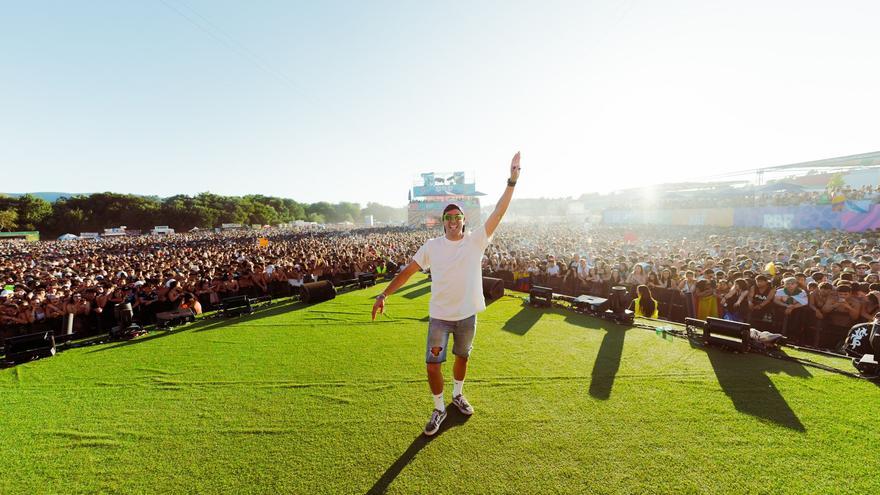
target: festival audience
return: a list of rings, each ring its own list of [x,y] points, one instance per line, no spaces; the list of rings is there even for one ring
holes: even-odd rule
[[[562,225],[525,225],[513,223],[502,225],[485,253],[483,273],[503,277],[510,287],[526,291],[533,284],[548,285],[561,292],[608,295],[612,286],[625,285],[635,297],[638,285],[651,291],[660,316],[681,321],[684,316],[720,317],[747,322],[759,330],[783,331],[794,342],[831,348],[839,346],[852,324],[869,320],[880,306],[880,243],[877,232],[799,231],[702,227],[586,227]],[[108,330],[115,322],[115,305],[130,302],[139,323],[154,322],[156,313],[183,306],[209,311],[225,298],[237,295],[284,297],[295,294],[304,283],[319,280],[343,281],[365,272],[392,276],[428,237],[439,235],[439,231],[400,228],[348,230],[282,230],[211,232],[89,240],[36,242],[0,241],[0,331],[5,336],[42,328],[60,329],[65,315],[73,314],[74,329],[84,334]]]

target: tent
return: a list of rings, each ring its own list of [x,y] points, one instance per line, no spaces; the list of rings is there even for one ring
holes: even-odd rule
[[[67,233],[58,237],[58,240],[62,240],[62,241],[79,239],[79,237],[73,234]]]

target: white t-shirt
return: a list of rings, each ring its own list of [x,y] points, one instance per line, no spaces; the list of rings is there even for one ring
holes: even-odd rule
[[[800,290],[796,295],[790,296],[786,293],[784,288],[780,288],[775,293],[776,297],[780,297],[785,299],[787,305],[791,305],[796,302],[802,305],[806,306],[808,303],[808,297],[806,291]]]
[[[456,321],[468,318],[485,309],[485,302],[483,294],[481,264],[482,255],[492,239],[486,235],[485,225],[481,225],[475,229],[464,234],[464,238],[458,241],[450,241],[445,236],[431,239],[421,246],[412,259],[424,270],[430,268],[432,281],[429,317],[449,321]]]

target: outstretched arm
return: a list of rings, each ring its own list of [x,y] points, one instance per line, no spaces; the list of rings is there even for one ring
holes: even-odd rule
[[[485,222],[485,226],[487,237],[491,237],[500,222],[510,203],[514,189],[514,187],[511,183],[515,184],[519,176],[520,170],[520,154],[518,151],[512,159],[510,167],[510,177],[506,188],[497,204],[495,209]]]
[[[376,314],[379,313],[384,313],[385,302],[385,298],[393,293],[405,284],[407,280],[421,268],[414,260],[411,260],[407,266],[402,269],[400,273],[398,273],[385,289],[377,298],[372,309],[372,320],[375,320]]]

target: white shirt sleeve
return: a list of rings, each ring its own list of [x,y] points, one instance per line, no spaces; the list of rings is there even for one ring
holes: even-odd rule
[[[494,236],[487,236],[485,225],[483,224],[478,227],[473,233],[476,238],[477,244],[481,250],[485,250],[488,246]]]
[[[428,241],[423,244],[413,256],[413,260],[419,265],[422,270],[427,270],[430,266],[430,260],[428,254]]]

